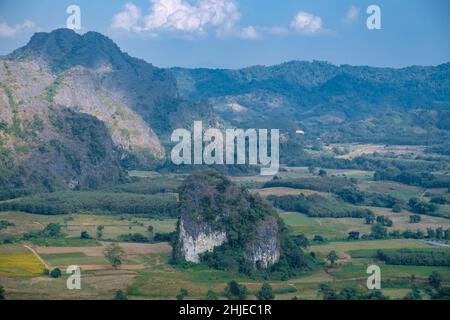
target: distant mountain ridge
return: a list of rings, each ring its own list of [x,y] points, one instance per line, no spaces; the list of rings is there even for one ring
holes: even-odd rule
[[[287,133],[300,127],[306,132],[305,141],[322,140],[328,142],[358,141],[363,142],[421,144],[439,144],[450,139],[450,63],[432,67],[411,67],[400,69],[342,66],[337,66],[323,62],[307,62],[293,61],[270,67],[256,66],[238,70],[208,69],[158,68],[143,60],[134,58],[125,53],[110,39],[96,32],[90,32],[80,35],[68,29],[59,29],[49,33],[36,33],[27,45],[0,59],[0,185],[15,188],[26,186],[39,186],[47,190],[58,189],[90,188],[103,183],[114,183],[121,179],[124,169],[154,169],[167,161],[171,132],[177,128],[190,128],[195,120],[202,120],[205,127],[278,128]]]

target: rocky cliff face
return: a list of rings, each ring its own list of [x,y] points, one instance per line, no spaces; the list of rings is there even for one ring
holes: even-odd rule
[[[202,260],[202,255],[208,252],[214,255],[216,250],[230,250],[229,257],[238,256],[254,267],[265,268],[279,261],[280,257],[280,233],[277,215],[262,200],[254,197],[245,190],[240,188],[224,177],[213,171],[203,173],[197,173],[187,178],[180,192],[180,216],[178,224],[178,233],[177,242],[174,248],[174,257],[179,260],[184,259],[191,262],[197,263]]]
[[[260,222],[256,227],[255,235],[253,239],[246,247],[246,258],[259,268],[266,268],[270,265],[272,265],[279,261],[280,257],[279,227],[275,218],[268,218],[268,219]]]
[[[187,218],[185,217],[180,219],[179,228],[179,246],[180,254],[187,261],[196,263],[200,262],[200,254],[211,251],[215,248],[225,243],[226,239],[226,233],[223,231],[214,230],[206,223],[198,223]]]

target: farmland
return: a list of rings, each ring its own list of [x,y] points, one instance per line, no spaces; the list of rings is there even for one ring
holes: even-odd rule
[[[225,299],[223,291],[229,281],[235,280],[247,287],[250,299],[254,299],[264,279],[244,274],[209,268],[205,265],[177,265],[172,263],[172,248],[169,242],[171,234],[176,230],[177,218],[171,213],[167,215],[152,211],[154,207],[148,206],[150,212],[119,212],[122,205],[115,202],[114,211],[108,211],[108,202],[101,198],[102,211],[93,210],[100,195],[110,197],[120,193],[120,199],[133,199],[129,194],[139,195],[138,200],[164,199],[163,193],[175,200],[177,189],[186,174],[132,171],[129,182],[115,186],[108,186],[92,197],[82,193],[78,194],[78,202],[72,205],[73,210],[50,215],[11,211],[0,212],[0,219],[4,225],[0,231],[0,282],[10,299],[112,299],[118,289],[124,291],[129,299],[175,299],[181,288],[189,292],[187,299],[204,299],[209,290],[213,290],[220,299]],[[450,285],[450,272],[448,266],[391,265],[377,259],[377,250],[450,250],[444,231],[450,228],[450,220],[444,215],[450,212],[450,204],[439,204],[433,214],[413,212],[408,203],[412,197],[429,204],[435,196],[448,196],[448,188],[423,186],[396,181],[375,179],[375,171],[368,168],[337,168],[297,166],[289,167],[283,166],[276,178],[257,175],[231,176],[232,180],[268,201],[289,196],[296,201],[308,201],[313,209],[324,205],[328,211],[355,210],[373,213],[373,220],[369,224],[365,216],[314,216],[314,211],[306,212],[276,208],[279,216],[293,236],[304,236],[309,242],[304,251],[316,259],[316,268],[284,280],[268,280],[273,289],[276,299],[317,299],[320,285],[327,284],[339,291],[345,288],[354,288],[362,292],[366,290],[367,266],[373,264],[380,266],[382,277],[382,293],[393,299],[402,299],[410,292],[413,285],[418,285],[425,299],[429,298],[426,294],[428,277],[434,270],[440,273],[444,287]],[[343,160],[377,152],[392,157],[409,157],[396,159],[408,166],[415,161],[410,154],[423,155],[423,147],[347,146],[351,153],[336,158]],[[68,275],[64,271],[69,265],[79,265],[82,271],[82,290],[78,292],[67,290],[65,284]],[[104,253],[114,243],[123,250],[123,260],[120,266],[114,268]],[[57,236],[44,236],[40,233],[51,224],[58,224],[60,228]],[[43,273],[45,269],[61,268],[62,278],[53,278]],[[54,193],[51,197],[56,207],[71,195]],[[337,261],[332,265],[327,257],[332,250],[337,253]],[[374,226],[385,229],[385,234],[374,236]],[[34,198],[26,197],[16,202],[24,204]],[[398,204],[399,210],[387,206],[393,201]],[[90,205],[79,211],[86,199]],[[420,216],[418,221],[411,222],[411,216]],[[49,197],[38,196],[37,200],[42,201]],[[357,234],[357,239],[349,239],[351,234]],[[447,171],[442,169],[438,174],[445,175]],[[327,150],[322,152],[330,153],[334,145]],[[382,225],[389,220],[391,225]]]

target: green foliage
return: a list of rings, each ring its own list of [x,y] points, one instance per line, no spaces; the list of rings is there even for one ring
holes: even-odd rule
[[[430,250],[420,249],[401,249],[399,250],[378,250],[377,255],[377,259],[381,260],[388,264],[399,265],[407,265],[440,266],[450,266],[450,251],[443,249],[434,249]]]
[[[62,274],[60,269],[58,268],[53,269],[50,273],[50,276],[53,278],[57,278],[61,277],[61,273]]]
[[[261,288],[257,293],[256,296],[257,300],[274,300],[275,296],[272,288],[269,283],[264,283]]]
[[[385,216],[377,216],[376,219],[377,224],[378,224],[385,227],[392,227],[393,225],[393,221],[389,218]]]
[[[299,195],[275,196],[269,196],[267,199],[272,202],[274,206],[286,211],[295,211],[304,213],[311,217],[329,217],[342,218],[346,217],[363,218],[371,214],[371,210],[360,208],[346,204],[337,198],[330,196],[324,196],[315,194],[308,196],[301,194]]]
[[[61,225],[57,223],[50,223],[38,234],[41,236],[46,237],[53,238],[61,236]]]
[[[446,175],[438,174],[432,174],[424,170],[418,170],[417,168],[411,169],[392,168],[388,170],[379,170],[374,174],[375,179],[380,181],[387,180],[395,181],[409,185],[420,186],[426,188],[446,188],[450,187],[450,177]],[[418,166],[416,163],[416,167]]]
[[[319,191],[324,192],[329,192],[336,193],[346,188],[353,186],[353,182],[345,178],[337,177],[322,177],[318,178],[307,178],[285,179],[278,179],[270,181],[264,184],[264,188],[279,187],[286,187],[298,189],[307,189]]]
[[[15,224],[10,222],[6,220],[0,220],[0,230],[6,229],[7,228],[11,226],[15,226]]]
[[[338,259],[338,257],[336,251],[333,250],[329,252],[326,257],[327,260],[330,261],[331,265],[335,265],[335,264]]]
[[[117,290],[115,294],[114,300],[120,300],[118,301],[122,300],[123,301],[128,300],[128,298],[126,294],[121,290]]]
[[[401,200],[395,198],[388,194],[374,193],[370,193],[361,191],[354,188],[345,188],[337,192],[337,195],[343,200],[352,204],[359,205],[371,206],[376,207],[381,207],[392,208],[396,205],[396,210],[400,209],[403,204]]]
[[[143,214],[154,217],[173,217],[176,215],[177,201],[176,196],[171,194],[143,195],[124,193],[88,192],[56,192],[54,193],[44,193],[12,200],[4,202],[0,202],[0,211],[22,211],[31,213],[47,215],[66,214],[80,212],[87,212],[116,214]]]
[[[432,203],[443,205],[450,204],[450,196],[448,195],[443,195],[435,197],[434,197],[429,201]]]
[[[321,284],[318,291],[319,295],[325,300],[388,300],[389,297],[384,296],[380,290],[372,290],[369,292],[361,292],[354,288],[343,288],[340,292],[336,292],[333,288],[326,284]]]
[[[359,240],[360,234],[360,232],[356,231],[350,231],[348,235],[347,241],[348,240],[350,241],[355,240]]]
[[[411,198],[408,203],[409,208],[411,212],[422,214],[426,214],[430,215],[434,213],[438,208],[436,204],[423,201],[418,198]]]
[[[188,290],[183,288],[182,287],[176,297],[177,300],[184,300],[184,298],[189,296]]]
[[[206,295],[206,300],[218,300],[218,297],[216,293],[212,290],[208,290],[208,291]]]
[[[409,222],[413,224],[414,223],[419,223],[421,220],[421,216],[419,215],[410,215],[409,218]]]
[[[171,192],[176,192],[180,186],[181,183],[177,180],[171,179],[164,177],[165,178],[160,178],[142,179],[141,181],[122,184],[111,187],[104,189],[104,191],[111,192],[131,193],[140,194],[153,194]]]
[[[104,254],[106,258],[111,264],[113,268],[117,268],[122,264],[124,257],[125,253],[124,251],[119,245],[115,244],[111,244],[110,246],[105,249]]]
[[[120,235],[118,238],[119,240],[124,242],[141,243],[146,243],[151,242],[151,239],[139,233],[136,233],[132,234]]]
[[[245,285],[242,285],[237,282],[233,280],[227,284],[227,285],[224,291],[225,296],[230,300],[245,300],[247,296],[247,289]]]
[[[80,235],[80,238],[83,239],[92,239],[92,238],[87,231],[82,231]]]
[[[428,282],[433,288],[438,289],[441,287],[442,279],[442,278],[441,274],[435,271],[433,271],[431,275],[428,278]]]
[[[6,300],[6,295],[4,287],[0,285],[0,300]]]
[[[386,228],[379,224],[376,224],[371,227],[371,237],[373,237],[373,239],[386,239],[387,237],[387,230]]]

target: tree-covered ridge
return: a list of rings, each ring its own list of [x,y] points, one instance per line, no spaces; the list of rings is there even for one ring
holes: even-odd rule
[[[179,191],[180,197],[179,213],[185,223],[190,219],[198,223],[206,223],[214,229],[226,232],[226,242],[212,251],[203,253],[200,258],[202,262],[215,269],[228,270],[250,274],[266,273],[278,278],[287,278],[294,275],[312,268],[313,264],[311,257],[307,256],[291,237],[287,228],[272,207],[258,196],[253,195],[245,188],[238,186],[216,171],[211,170],[203,172],[197,172],[187,177]],[[271,266],[266,270],[254,265],[248,258],[248,246],[256,240],[265,241],[269,239],[260,239],[259,228],[264,225],[278,231],[277,238],[281,250],[279,261]],[[177,252],[178,242],[174,244],[174,256],[177,261],[183,261]]]
[[[304,129],[306,139],[314,139],[318,137],[330,142],[352,142],[406,144],[429,144],[440,145],[433,150],[448,150],[442,143],[449,138],[448,127],[450,99],[449,63],[433,67],[424,67],[416,66],[400,69],[342,65],[338,66],[323,62],[307,62],[294,61],[274,66],[256,66],[239,70],[207,69],[187,69],[177,68],[171,69],[176,78],[179,92],[188,99],[197,100],[207,99],[221,116],[235,125],[254,127],[282,128],[287,130]]]

